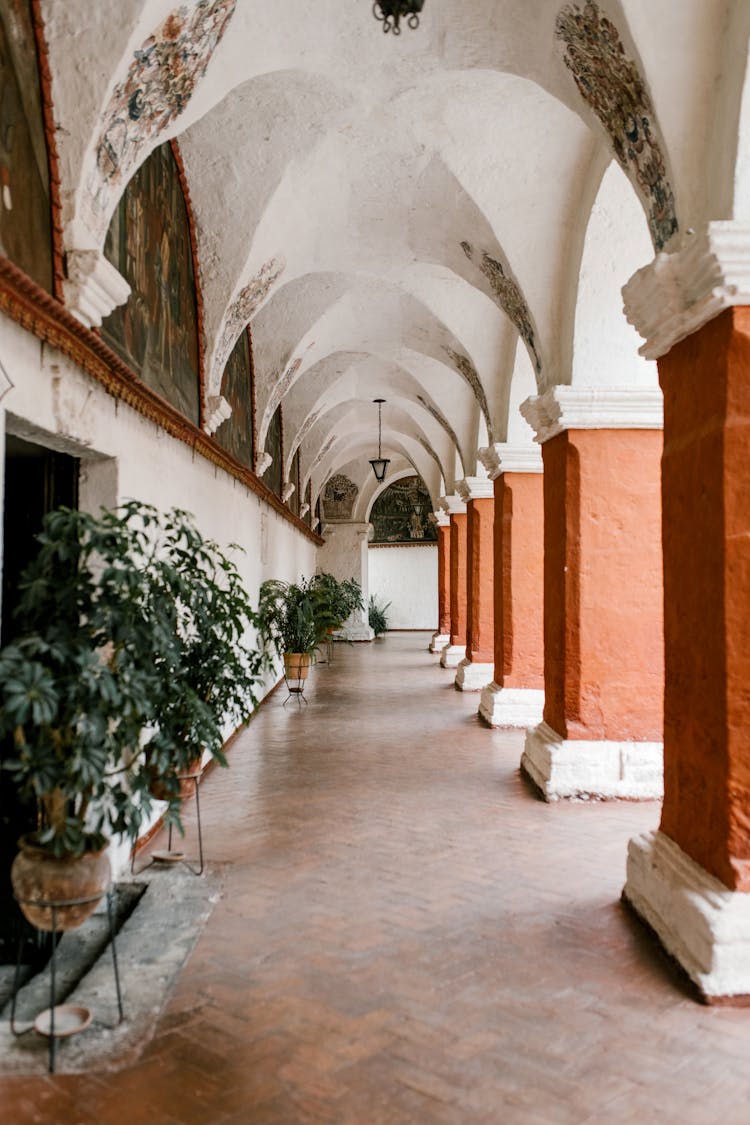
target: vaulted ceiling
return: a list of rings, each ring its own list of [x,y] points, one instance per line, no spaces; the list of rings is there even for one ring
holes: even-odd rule
[[[303,474],[316,495],[331,473],[344,470],[364,486],[378,419],[372,399],[383,397],[384,447],[397,469],[411,466],[422,474],[435,500],[461,477],[478,474],[477,449],[489,442],[530,443],[532,434],[516,408],[525,397],[555,383],[649,383],[656,379],[621,311],[620,287],[659,250],[675,248],[708,218],[750,218],[747,66],[750,4],[735,0],[426,0],[419,29],[384,35],[367,0],[289,0],[273,5],[246,0],[41,0],[52,78],[66,249],[102,249],[107,226],[128,179],[157,145],[177,137],[194,210],[203,301],[207,395],[219,395],[224,363],[247,322],[254,341],[259,449],[276,405],[284,403],[287,469],[298,446]]]

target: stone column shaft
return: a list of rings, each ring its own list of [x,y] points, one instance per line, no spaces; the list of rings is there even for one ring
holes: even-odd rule
[[[444,517],[445,523],[439,523],[437,544],[438,560],[438,627],[431,640],[429,651],[439,654],[444,646],[450,642],[450,525],[448,519]]]
[[[468,478],[463,484],[467,503],[467,617],[465,658],[458,665],[455,686],[462,691],[481,690],[492,680],[494,653],[494,568],[493,545],[494,507],[492,482],[485,478]]]
[[[441,656],[442,667],[455,667],[465,657],[466,639],[466,609],[467,579],[466,575],[467,555],[467,516],[465,512],[450,512],[450,639]]]

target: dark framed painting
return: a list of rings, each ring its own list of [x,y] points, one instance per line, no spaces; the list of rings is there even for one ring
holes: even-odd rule
[[[307,510],[304,518],[309,528],[312,528],[313,515],[312,506],[312,482],[309,478],[308,481],[305,496],[305,502],[307,505]]]
[[[432,502],[428,491],[421,477],[417,474],[397,481],[387,487],[374,503],[369,516],[374,529],[372,543],[412,543],[435,542],[437,538],[437,529],[434,521],[429,518],[432,511]]]
[[[282,441],[282,416],[281,405],[279,405],[273,415],[268,428],[265,445],[265,452],[269,453],[273,459],[271,464],[263,475],[263,479],[267,486],[279,496],[281,496],[283,481],[283,465],[282,460],[283,456]]]
[[[221,394],[231,406],[232,412],[229,418],[220,425],[215,434],[216,441],[242,465],[250,468],[254,467],[254,447],[252,393],[252,365],[249,334],[243,330],[227,361],[222,379]]]
[[[169,142],[155,149],[129,182],[115,212],[105,241],[105,255],[126,279],[133,290],[127,302],[115,309],[102,325],[103,338],[144,381],[196,425],[199,421],[199,348],[196,291],[188,213],[176,161]]]
[[[290,474],[290,482],[294,484],[294,491],[290,499],[290,508],[294,515],[299,516],[302,502],[300,495],[300,450],[298,446],[292,459]]]
[[[48,156],[41,98],[35,35],[29,0],[9,0],[0,6],[0,252],[49,293],[53,287],[53,254]]]

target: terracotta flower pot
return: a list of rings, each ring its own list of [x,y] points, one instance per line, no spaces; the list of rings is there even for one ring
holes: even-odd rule
[[[27,836],[19,840],[19,850],[11,869],[11,880],[14,894],[24,915],[33,926],[44,931],[53,931],[53,911],[50,905],[34,905],[41,902],[48,903],[83,899],[88,900],[77,905],[56,907],[56,931],[67,931],[77,928],[91,915],[106,891],[110,881],[111,869],[106,847],[98,851],[85,852],[80,856],[56,857],[46,848],[31,842]]]
[[[201,773],[202,757],[198,756],[192,761],[184,772],[177,775],[180,781],[179,798],[183,800],[194,795],[196,786],[195,778],[188,775]],[[173,795],[169,790],[165,780],[154,774],[149,784],[149,793],[158,800],[169,800]]]
[[[307,680],[311,664],[311,657],[309,653],[284,653],[285,678],[289,680]]]

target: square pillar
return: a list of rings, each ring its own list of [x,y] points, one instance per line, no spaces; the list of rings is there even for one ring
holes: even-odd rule
[[[457,487],[467,506],[467,617],[465,658],[458,664],[455,685],[459,691],[481,691],[492,679],[494,668],[494,561],[493,554],[494,484],[487,478],[470,477],[458,483]]]
[[[526,447],[497,444],[479,452],[494,484],[494,678],[482,691],[478,715],[489,725],[495,727],[526,727],[541,722],[544,703],[543,640],[543,501],[541,452],[538,446]]]
[[[368,536],[371,525],[363,522],[329,521],[325,528],[325,543],[318,549],[317,570],[330,573],[340,580],[355,578],[362,590],[364,608],[353,612],[335,636],[350,641],[374,641],[374,632],[369,624],[368,615],[369,587]]]
[[[440,663],[443,668],[455,668],[466,656],[466,605],[467,583],[466,572],[467,550],[467,521],[466,506],[460,496],[454,494],[443,499],[443,505],[450,518],[450,631],[449,643],[442,650]]]
[[[662,404],[659,391],[568,387],[560,385],[521,407],[543,446],[544,474],[544,665],[545,703],[543,721],[527,734],[521,766],[548,800],[569,797],[648,799],[662,794],[663,627],[660,490]]]
[[[450,521],[445,512],[439,511],[434,514],[438,525],[437,531],[438,569],[438,626],[436,631],[433,635],[428,649],[431,653],[439,655],[444,647],[450,643]]]
[[[630,840],[624,898],[654,931],[710,1003],[750,1000],[750,615],[750,411],[750,224],[716,222],[697,232],[682,252],[661,256],[634,276],[624,291],[628,315],[648,340],[641,351],[659,360],[659,375],[664,394],[663,520],[665,608],[664,802],[660,830]]]

